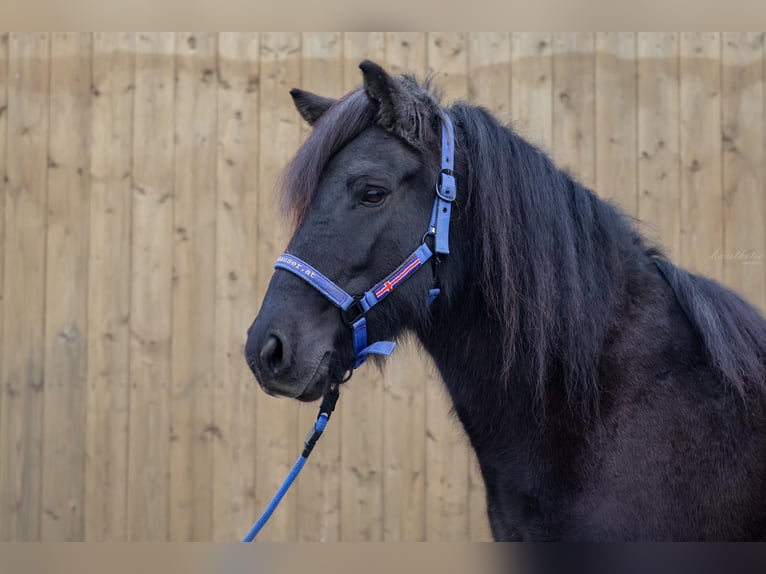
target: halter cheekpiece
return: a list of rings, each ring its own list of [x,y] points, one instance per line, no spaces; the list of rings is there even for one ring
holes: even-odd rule
[[[422,244],[391,273],[360,296],[351,295],[308,263],[293,255],[286,253],[281,254],[275,264],[275,268],[291,272],[308,283],[339,309],[344,322],[352,330],[355,360],[352,370],[364,363],[370,354],[391,355],[396,344],[390,341],[378,341],[367,345],[367,333],[366,314],[427,262],[431,260],[434,267],[434,284],[428,295],[426,304],[430,305],[439,294],[437,267],[440,255],[449,253],[449,228],[452,204],[455,200],[457,188],[453,171],[455,142],[453,125],[448,113],[441,111],[441,169],[436,180],[436,193],[429,225],[424,235]],[[426,244],[429,237],[433,238],[433,250]]]

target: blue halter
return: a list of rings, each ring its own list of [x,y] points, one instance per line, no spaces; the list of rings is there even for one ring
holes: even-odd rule
[[[454,129],[448,114],[442,112],[441,142],[442,146],[441,169],[436,186],[436,195],[428,229],[423,237],[423,243],[393,272],[359,297],[354,297],[303,260],[287,253],[280,255],[275,264],[275,268],[289,271],[304,280],[318,291],[340,310],[343,321],[352,328],[355,359],[355,363],[351,371],[366,361],[370,354],[390,355],[395,347],[395,342],[379,341],[367,346],[366,313],[404,281],[411,276],[430,259],[434,264],[434,280],[437,280],[436,266],[439,254],[449,254],[449,227],[452,204],[456,196],[456,184],[453,173],[454,155]],[[251,543],[265,525],[300,472],[318,440],[324,431],[338,399],[338,386],[334,383],[323,399],[316,422],[304,444],[304,449],[281,486],[263,513],[248,532],[243,541]],[[427,305],[431,304],[441,290],[435,284],[428,294]],[[436,256],[426,243],[428,236],[433,237]]]
[[[291,272],[308,283],[340,310],[343,320],[352,329],[355,361],[352,370],[364,363],[371,354],[389,356],[397,345],[390,341],[380,341],[367,345],[366,315],[374,306],[386,297],[434,256],[435,251],[437,255],[449,253],[449,228],[452,205],[456,197],[456,182],[453,174],[455,141],[452,121],[446,112],[441,113],[441,169],[436,185],[436,195],[428,228],[423,237],[423,243],[394,271],[363,294],[357,297],[348,293],[308,263],[293,255],[284,252],[276,261],[275,268]],[[426,304],[430,305],[440,292],[437,285],[429,291]],[[434,238],[434,251],[425,242],[430,235]]]

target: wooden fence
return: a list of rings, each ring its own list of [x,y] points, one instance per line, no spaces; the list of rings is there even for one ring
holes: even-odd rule
[[[585,182],[646,222],[646,228],[684,265],[720,279],[766,310],[765,73],[764,34],[460,34],[456,33],[64,34],[3,34],[0,40],[0,172],[5,174],[0,217],[0,540],[237,540],[274,492],[296,455],[317,408],[268,397],[259,390],[241,357],[246,330],[254,316],[289,230],[277,217],[273,199],[274,180],[307,133],[287,93],[293,85],[335,97],[360,83],[359,60],[371,57],[395,71],[435,72],[449,99],[465,98],[485,105],[544,147]],[[368,366],[344,391],[338,412],[307,469],[262,536],[268,540],[488,540],[482,485],[466,441],[449,412],[437,375],[413,347],[391,359],[383,374]]]

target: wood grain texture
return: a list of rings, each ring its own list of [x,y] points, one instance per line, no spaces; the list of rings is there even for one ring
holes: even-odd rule
[[[95,33],[93,39],[91,115],[90,218],[88,274],[87,430],[85,470],[85,541],[124,541],[127,534],[127,496],[130,343],[131,229],[132,150],[135,34]]]
[[[587,187],[592,188],[595,183],[595,91],[594,87],[595,75],[595,34],[583,32],[581,33],[555,33],[553,39],[553,155],[559,166],[566,170]]]
[[[553,82],[552,35],[548,33],[511,33],[511,115],[514,127],[521,135],[548,152],[552,151],[553,133]]]
[[[766,275],[763,254],[766,243],[766,205],[764,155],[764,124],[766,113],[764,109],[764,33],[728,33],[723,36],[722,71],[723,105],[722,122],[724,217],[724,280],[762,310],[766,312]]]
[[[262,33],[260,40],[260,127],[257,222],[259,233],[257,248],[258,275],[256,301],[262,301],[273,272],[273,263],[286,246],[289,238],[289,230],[278,217],[276,187],[280,173],[297,149],[300,139],[300,118],[291,101],[289,89],[300,84],[301,33]],[[304,432],[298,433],[297,405],[293,402],[264,396],[259,398],[255,412],[258,439],[256,453],[256,505],[260,512],[270,500],[297,458]],[[296,492],[292,491],[282,502],[279,509],[259,538],[265,541],[280,540],[296,541],[298,532],[298,508]],[[253,318],[248,316],[243,325],[243,333]]]
[[[216,190],[217,94],[215,68],[217,39],[215,33],[179,33],[176,37],[175,106],[175,172],[173,229],[172,331],[171,335],[172,367],[170,469],[170,539],[176,541],[210,541],[212,524],[212,502],[213,442],[220,431],[213,422],[213,399],[215,276],[210,270],[215,269],[216,209]]]
[[[49,116],[46,284],[46,301],[56,301],[56,305],[46,305],[45,338],[44,446],[43,450],[42,539],[46,541],[82,541],[84,534],[84,476],[85,472],[87,323],[90,168],[91,33],[53,33],[51,41],[50,109]]]
[[[680,74],[681,200],[680,214],[681,220],[681,242],[680,263],[694,271],[718,279],[723,278],[723,218],[721,125],[721,35],[717,33],[683,33],[680,38]]]
[[[259,34],[221,33],[218,40],[218,113],[217,128],[218,132],[216,202],[216,266],[214,419],[218,432],[214,444],[213,493],[213,541],[239,540],[261,510],[255,506],[256,430],[256,402],[261,393],[244,361],[244,346],[248,322],[256,315],[259,301],[256,296],[258,241],[259,95]]]
[[[0,466],[0,541],[35,541],[41,538],[42,450],[43,427],[45,280],[47,173],[50,61],[50,36],[46,33],[11,33],[9,43],[7,122],[8,146],[6,151],[3,338],[1,374],[3,398],[0,416],[0,451],[2,455]]]
[[[638,215],[647,225],[643,229],[654,239],[660,241],[670,258],[677,259],[680,253],[680,200],[679,65],[679,35],[675,33],[641,33],[638,37],[639,66],[638,71],[638,140],[639,150],[638,181],[640,192]]]
[[[596,159],[595,191],[603,198],[609,199],[631,216],[636,216],[638,212],[637,167],[637,111],[636,107],[637,91],[637,34],[608,32],[596,34],[595,121]]]
[[[468,93],[470,102],[476,105],[482,105],[489,108],[494,115],[503,123],[508,123],[510,119],[511,69],[510,63],[511,53],[511,33],[494,32],[486,33],[479,33],[473,32],[468,35],[469,80]]]
[[[6,165],[6,154],[8,135],[8,121],[9,61],[9,33],[0,33],[0,361],[3,356],[3,316],[5,296],[5,284],[4,280],[5,268],[4,262],[5,258],[5,207],[8,181]],[[3,398],[6,393],[5,379],[0,379],[0,416],[4,413],[3,406]],[[0,445],[4,445],[3,434],[4,426],[0,420]],[[3,477],[3,461],[0,457],[0,482]],[[3,536],[3,527],[0,525],[0,541],[7,540]],[[1,364],[0,366],[0,374],[4,376]]]
[[[168,540],[169,535],[169,505],[168,484],[169,472],[171,366],[173,234],[173,169],[175,36],[171,33],[140,33],[136,39],[133,150],[131,309],[130,388],[130,439],[128,479],[128,539],[132,541]]]

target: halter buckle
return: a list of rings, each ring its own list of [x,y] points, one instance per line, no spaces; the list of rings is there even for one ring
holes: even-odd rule
[[[443,168],[438,174],[435,187],[437,196],[444,201],[451,203],[455,201],[456,195],[455,191],[456,184],[452,169]]]
[[[357,321],[365,315],[365,312],[359,299],[355,297],[352,304],[345,309],[340,309],[341,318],[350,328]],[[354,315],[349,314],[354,312]]]

